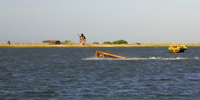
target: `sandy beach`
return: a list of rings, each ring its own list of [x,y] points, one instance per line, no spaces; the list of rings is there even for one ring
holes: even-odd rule
[[[167,47],[171,45],[185,45],[189,47],[199,47],[200,45],[200,43],[136,43],[120,44],[105,44],[99,43],[101,44],[86,43],[86,45],[81,44],[77,43],[67,44],[58,44],[54,45],[56,44],[39,43],[10,43],[12,44],[4,43],[0,43],[0,47]]]

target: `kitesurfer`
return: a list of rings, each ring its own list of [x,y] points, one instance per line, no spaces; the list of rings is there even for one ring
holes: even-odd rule
[[[86,42],[86,38],[83,33],[78,37],[80,38],[79,41],[80,43],[85,42],[83,44],[87,43]]]

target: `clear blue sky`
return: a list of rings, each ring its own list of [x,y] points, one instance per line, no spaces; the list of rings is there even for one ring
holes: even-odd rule
[[[199,36],[200,34],[200,0],[0,0],[0,42],[5,42],[9,41],[14,42],[41,42],[44,40],[70,40],[74,42],[78,42],[78,38],[77,33],[84,33],[87,39],[87,42],[91,43],[96,42],[113,41],[123,39],[130,43],[137,42],[200,42]]]

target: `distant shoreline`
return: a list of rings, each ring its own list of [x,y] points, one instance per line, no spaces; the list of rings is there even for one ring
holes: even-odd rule
[[[55,44],[39,43],[10,43],[12,44],[4,43],[0,43],[0,47],[169,47],[171,45],[185,45],[189,47],[200,47],[200,43],[136,43],[120,44],[105,44],[99,43],[101,44],[86,43],[86,45],[78,44],[79,43],[63,44]]]

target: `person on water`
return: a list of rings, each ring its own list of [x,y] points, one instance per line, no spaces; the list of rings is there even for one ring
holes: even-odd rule
[[[82,34],[78,37],[80,38],[79,41],[80,43],[85,42],[83,44],[87,43],[86,42],[86,36],[85,38],[84,34]]]

